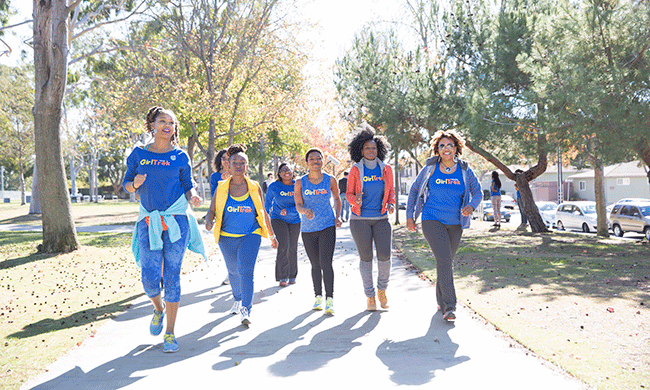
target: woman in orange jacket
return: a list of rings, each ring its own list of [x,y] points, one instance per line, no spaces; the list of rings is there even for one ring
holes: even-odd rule
[[[366,123],[357,128],[357,133],[348,146],[351,158],[356,163],[350,170],[348,180],[346,196],[348,201],[351,205],[350,230],[358,250],[360,258],[360,271],[367,300],[367,310],[372,311],[376,310],[375,290],[373,280],[373,240],[375,246],[378,264],[377,296],[383,309],[389,308],[386,293],[390,274],[391,262],[391,244],[392,232],[387,213],[394,213],[395,195],[392,168],[383,162],[386,156],[389,145],[385,137],[375,135],[374,129]]]

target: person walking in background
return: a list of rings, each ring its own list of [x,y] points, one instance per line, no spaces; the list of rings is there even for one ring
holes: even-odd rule
[[[294,193],[295,180],[293,178],[293,172],[290,166],[282,162],[278,168],[277,176],[277,180],[270,184],[266,193],[265,203],[266,211],[270,215],[271,221],[278,243],[278,248],[276,258],[275,276],[281,287],[285,287],[289,284],[295,284],[298,270],[297,267],[297,247],[301,223],[300,216],[296,209]]]
[[[436,281],[436,295],[438,310],[442,311],[444,320],[451,321],[456,319],[455,313],[457,301],[453,279],[453,260],[459,246],[463,230],[470,227],[471,215],[482,200],[482,191],[479,181],[467,162],[459,159],[462,154],[465,143],[464,139],[453,130],[435,132],[431,142],[433,156],[427,159],[425,167],[421,170],[411,188],[408,199],[406,213],[408,231],[417,232],[416,219],[422,213],[422,231],[436,259],[437,276]]]
[[[500,227],[501,221],[501,210],[500,212],[501,204],[501,187],[502,187],[498,172],[492,171],[492,181],[490,189],[491,203],[493,208],[494,214],[494,220],[495,222],[493,226]]]
[[[267,178],[262,184],[262,189],[264,194],[266,194],[268,187],[273,181],[273,173],[269,173],[268,175],[267,173]]]
[[[211,203],[210,208],[214,207],[212,203],[214,202],[214,194],[218,186],[219,181],[225,180],[230,177],[229,168],[229,161],[227,153],[227,149],[221,149],[216,155],[213,162],[213,168],[215,172],[212,173],[210,177]],[[229,281],[228,277],[226,276],[221,285],[228,285]],[[207,220],[207,214],[204,218],[204,220]]]
[[[346,196],[348,179],[349,172],[346,171],[343,178],[339,180],[338,184],[339,188],[339,192],[342,202],[342,207],[341,218],[342,222],[349,221],[350,204],[348,201]]]
[[[138,192],[140,199],[140,211],[133,234],[132,247],[136,262],[141,269],[141,276],[144,290],[154,306],[152,319],[149,328],[150,334],[156,336],[162,332],[163,325],[162,321],[166,316],[166,332],[163,339],[163,352],[169,353],[178,351],[179,347],[174,334],[174,329],[181,295],[180,280],[181,266],[186,248],[201,254],[207,260],[202,239],[197,222],[189,205],[188,200],[196,207],[204,201],[197,194],[192,181],[189,156],[178,147],[179,136],[178,132],[179,124],[173,112],[159,107],[153,107],[148,112],[146,118],[146,131],[154,137],[152,142],[143,147],[136,147],[127,158],[127,169],[123,181],[123,187],[128,193]],[[161,296],[161,271],[164,287],[164,305]]]
[[[230,177],[218,186],[214,197],[215,201],[208,212],[206,220],[206,229],[211,230],[214,226],[214,237],[220,248],[225,260],[234,300],[234,304],[231,313],[240,314],[242,324],[247,325],[251,324],[250,316],[254,291],[254,269],[261,242],[261,237],[268,237],[271,241],[273,248],[277,248],[277,243],[269,217],[264,208],[261,188],[258,184],[247,177],[248,165],[248,158],[243,145],[233,145],[228,149]]]
[[[336,228],[341,226],[340,216],[341,208],[341,203],[336,180],[329,175],[322,172],[323,160],[323,154],[319,149],[313,148],[306,153],[305,159],[308,165],[309,173],[296,180],[294,193],[296,208],[301,215],[301,227],[303,243],[311,264],[311,270],[315,296],[314,310],[322,310],[322,290],[324,282],[326,298],[325,313],[334,315],[333,297],[334,283],[334,274],[332,264],[336,238]],[[334,201],[334,211],[330,203],[331,197]]]
[[[376,250],[378,263],[377,296],[382,308],[386,309],[389,307],[386,294],[389,280],[391,264],[391,246],[392,232],[387,213],[394,213],[395,197],[392,168],[384,162],[389,144],[383,136],[376,136],[373,127],[364,124],[357,129],[357,133],[348,146],[350,157],[356,163],[351,169],[347,189],[346,197],[352,205],[352,216],[350,220],[350,230],[360,257],[360,270],[365,294],[367,298],[367,310],[372,311],[376,310],[375,290],[373,280],[373,241]]]

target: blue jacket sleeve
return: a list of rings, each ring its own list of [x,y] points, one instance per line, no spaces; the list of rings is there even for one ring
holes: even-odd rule
[[[270,217],[271,212],[273,197],[274,199],[275,186],[273,186],[273,182],[272,184],[268,186],[266,193],[264,204],[265,209],[267,213]]]
[[[210,185],[211,197],[213,197],[215,192],[218,185],[219,177],[218,178],[219,175],[215,172],[216,173],[212,173],[210,179]]]
[[[469,204],[476,210],[480,203],[483,197],[481,185],[477,177],[471,168],[468,168],[468,172],[470,180],[469,186],[470,186],[471,199]]]
[[[414,215],[414,211],[417,200],[418,195],[422,182],[424,175],[425,177],[426,165],[420,171],[416,179],[412,185],[409,193],[406,210],[406,219],[412,219]]]
[[[127,170],[123,179],[123,184],[124,191],[128,193],[125,187],[124,187],[127,182],[132,182],[137,174],[137,162],[136,149],[134,149],[127,158]]]

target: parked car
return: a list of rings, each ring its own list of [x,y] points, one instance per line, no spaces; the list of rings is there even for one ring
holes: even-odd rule
[[[517,206],[517,203],[515,199],[508,195],[501,195],[501,208],[504,209],[514,210]]]
[[[539,201],[535,203],[544,222],[547,228],[555,227],[555,216],[557,208],[557,204],[553,202],[547,201]]]
[[[406,195],[398,195],[398,208],[401,209],[406,209],[408,200],[408,196]]]
[[[615,204],[626,203],[635,202],[633,203],[644,202],[650,202],[650,199],[642,198],[625,198],[618,200]]]
[[[556,210],[555,221],[556,228],[559,230],[569,230],[574,229],[586,232],[597,231],[596,203],[592,201],[575,201],[573,202],[565,202],[559,205]]]
[[[610,222],[612,230],[616,236],[621,237],[623,236],[625,232],[632,232],[643,233],[648,240],[650,240],[650,201],[646,202],[630,202],[617,204],[614,206],[610,215]]]
[[[494,221],[494,211],[490,201],[483,201],[482,214],[483,221]],[[500,211],[501,215],[501,220],[509,223],[511,216],[510,212],[506,209],[502,208]]]

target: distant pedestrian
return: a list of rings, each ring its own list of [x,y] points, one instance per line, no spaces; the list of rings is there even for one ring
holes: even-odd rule
[[[495,222],[493,226],[500,227],[501,221],[501,189],[502,185],[499,176],[498,172],[494,171],[493,170],[492,174],[492,181],[490,189],[491,202],[494,214],[494,220]]]
[[[123,182],[124,189],[131,193],[138,191],[140,198],[140,211],[134,231],[132,246],[136,261],[140,267],[144,290],[154,306],[153,315],[149,328],[151,335],[159,335],[163,327],[162,322],[166,315],[166,332],[164,336],[163,352],[177,352],[179,347],[173,332],[181,295],[180,276],[183,257],[187,247],[205,256],[203,243],[197,222],[189,205],[188,200],[196,207],[204,201],[197,194],[192,181],[189,156],[178,147],[179,136],[178,132],[179,124],[173,112],[159,107],[152,107],[146,115],[146,129],[153,137],[153,142],[143,147],[136,147],[127,158],[127,169]],[[161,271],[164,284],[164,306],[161,295]]]
[[[393,182],[393,172],[391,166],[384,162],[389,145],[385,137],[375,135],[374,129],[366,123],[357,128],[357,133],[348,145],[351,159],[356,162],[351,169],[347,189],[347,199],[352,205],[352,215],[350,221],[350,230],[358,251],[360,259],[360,270],[365,294],[367,298],[367,310],[372,311],[376,310],[375,290],[373,280],[373,241],[376,252],[378,265],[377,294],[381,307],[385,309],[389,307],[386,292],[390,276],[391,262],[391,251],[392,229],[387,215],[395,211],[395,192]]]
[[[218,186],[219,181],[225,180],[230,177],[229,168],[229,161],[227,153],[227,149],[221,149],[216,155],[213,162],[213,167],[214,171],[211,175],[210,179],[211,199],[211,203],[210,207],[213,208],[212,202],[215,202],[214,194]],[[227,276],[222,282],[222,285],[229,285],[229,280]],[[203,220],[207,220],[207,216]]]
[[[323,161],[323,154],[319,149],[313,148],[307,152],[305,158],[309,170],[308,174],[296,180],[294,190],[296,207],[301,216],[301,227],[303,243],[311,264],[312,279],[316,298],[313,308],[315,310],[322,310],[322,289],[324,283],[326,296],[325,313],[334,315],[333,299],[334,281],[334,274],[332,264],[336,240],[336,228],[341,226],[340,216],[341,208],[341,203],[336,180],[322,171]],[[334,201],[334,211],[329,201],[332,197]]]
[[[457,301],[453,278],[453,260],[459,246],[463,230],[470,227],[471,215],[482,200],[482,191],[479,181],[467,162],[459,159],[462,154],[465,143],[464,139],[453,130],[441,131],[435,133],[431,142],[433,156],[426,160],[426,165],[420,172],[412,186],[409,194],[406,212],[408,230],[413,232],[417,230],[415,221],[422,213],[422,231],[436,259],[437,276],[436,281],[436,300],[445,320],[452,321],[456,319],[455,313]]]
[[[267,178],[262,184],[262,190],[264,194],[266,194],[268,187],[274,180],[273,173],[269,173],[268,175],[267,173]]]
[[[261,242],[261,237],[268,237],[271,241],[273,249],[278,247],[270,220],[264,208],[261,186],[247,177],[248,165],[248,158],[243,145],[233,145],[228,148],[230,178],[220,183],[215,193],[213,205],[208,212],[206,222],[206,229],[211,230],[214,226],[214,237],[220,248],[226,263],[234,300],[234,304],[231,310],[232,314],[240,314],[242,324],[247,325],[251,323],[250,316],[254,291],[254,270]]]
[[[349,220],[350,204],[348,201],[346,196],[348,179],[349,172],[345,170],[343,178],[339,180],[338,184],[339,188],[339,192],[341,199],[342,203],[342,207],[341,218],[342,222],[345,222]]]
[[[300,233],[301,220],[299,214],[296,209],[294,193],[295,182],[293,172],[290,166],[282,162],[278,168],[277,176],[277,180],[270,184],[267,191],[265,201],[266,212],[270,215],[271,221],[278,243],[278,248],[276,258],[275,276],[281,287],[285,287],[289,284],[295,284],[298,270],[297,267],[297,246]]]

